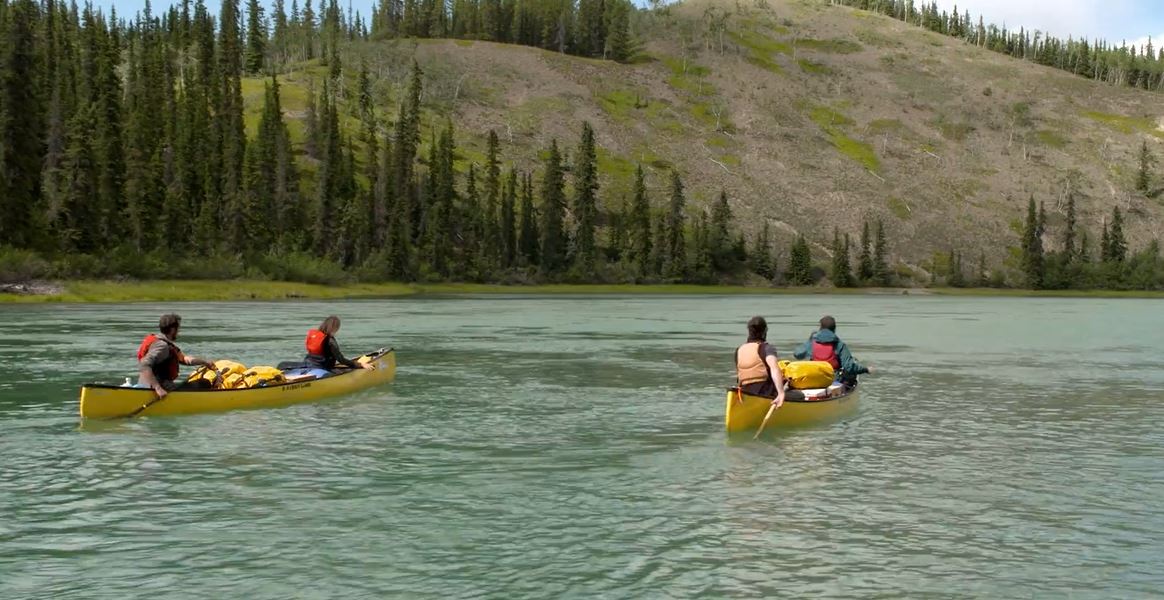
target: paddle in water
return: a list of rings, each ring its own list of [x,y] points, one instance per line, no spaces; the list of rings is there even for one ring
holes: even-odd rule
[[[172,392],[168,392],[166,396],[156,396],[132,412],[120,418],[133,418],[140,414],[153,405],[161,401]],[[208,369],[208,366],[203,365],[196,370],[187,380],[192,380]],[[218,374],[217,371],[212,371],[217,379]]]
[[[753,438],[754,440],[758,438],[768,423],[774,412],[779,406],[774,400],[770,408],[767,412],[761,424]]]

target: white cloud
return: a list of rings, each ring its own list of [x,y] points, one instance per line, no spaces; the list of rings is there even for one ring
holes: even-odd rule
[[[1150,40],[1156,53],[1161,49],[1161,43],[1164,42],[1164,32],[1156,35],[1142,37],[1132,41],[1131,44],[1138,48],[1142,48],[1147,45]]]

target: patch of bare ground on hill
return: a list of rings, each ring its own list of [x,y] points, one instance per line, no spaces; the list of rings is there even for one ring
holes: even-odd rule
[[[633,65],[585,59],[527,47],[451,40],[372,42],[355,48],[388,74],[385,94],[395,99],[412,57],[426,70],[425,103],[437,113],[451,108],[463,162],[483,160],[485,134],[492,128],[501,136],[503,160],[540,173],[539,154],[555,137],[566,153],[573,154],[583,119],[595,126],[606,208],[617,207],[628,198],[635,165],[644,165],[654,205],[665,203],[671,167],[683,174],[691,208],[705,207],[724,189],[749,235],[767,221],[782,253],[798,232],[810,238],[817,259],[826,258],[834,227],[858,237],[864,220],[883,219],[898,270],[925,280],[935,253],[955,249],[971,260],[984,252],[990,265],[1014,264],[1017,230],[1029,196],[1046,203],[1049,220],[1046,248],[1059,247],[1067,193],[1076,194],[1080,222],[1094,242],[1114,205],[1127,215],[1126,231],[1132,249],[1159,235],[1164,216],[1162,201],[1133,192],[1137,153],[1143,140],[1164,157],[1164,95],[1101,84],[995,53],[882,16],[813,0],[722,1],[696,0],[636,16],[634,27],[644,49]]]

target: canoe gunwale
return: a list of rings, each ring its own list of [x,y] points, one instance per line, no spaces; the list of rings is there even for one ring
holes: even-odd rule
[[[817,405],[840,401],[857,392],[859,385],[852,385],[845,390],[842,394],[835,396],[818,399],[797,398],[789,398],[786,393],[797,390],[786,390],[785,403],[800,403]],[[770,397],[744,392],[743,395],[748,397],[759,398],[770,400],[775,400],[775,397]],[[736,393],[741,389],[737,386],[731,386],[724,389],[729,392]]]

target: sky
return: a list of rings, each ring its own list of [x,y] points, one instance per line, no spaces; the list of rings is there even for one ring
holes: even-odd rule
[[[960,13],[969,10],[974,23],[981,14],[986,21],[1016,29],[1020,26],[1051,33],[1059,37],[1073,36],[1077,38],[1084,36],[1090,39],[1102,38],[1116,44],[1122,41],[1143,45],[1151,35],[1157,49],[1164,38],[1164,0],[938,0],[939,7],[950,11],[956,5]]]
[[[1164,0],[937,0],[941,9],[952,10],[956,4],[959,12],[969,10],[974,21],[982,14],[986,21],[1016,29],[1020,26],[1047,32],[1063,37],[1070,35],[1076,37],[1085,36],[1089,39],[1102,38],[1117,44],[1121,41],[1134,42],[1141,46],[1151,36],[1157,48],[1164,39]],[[146,0],[96,0],[96,4],[116,7],[120,15],[130,16],[143,7]],[[373,5],[373,0],[341,0],[341,4],[345,9],[350,1],[353,11],[358,11],[367,18]],[[170,4],[170,0],[152,0],[155,11]],[[220,0],[204,0],[213,13],[217,11]],[[646,0],[633,0],[640,5],[646,5]],[[274,0],[260,0],[269,6]],[[291,0],[284,0],[289,11]]]

